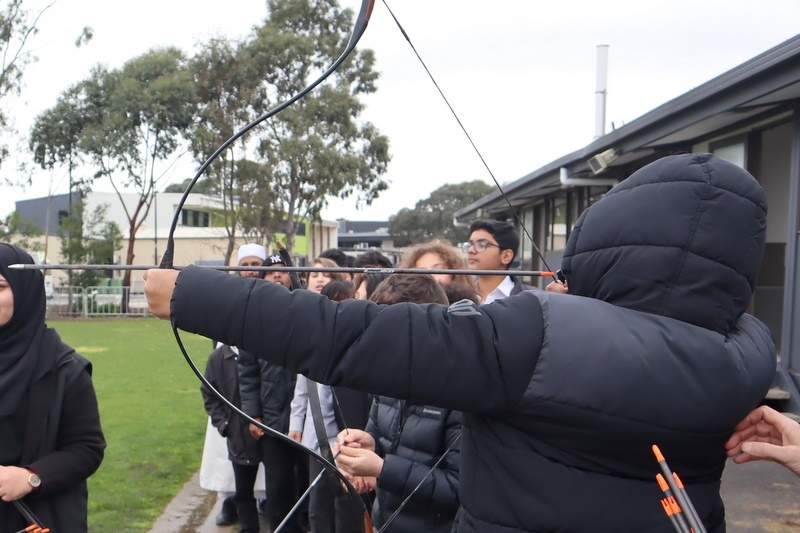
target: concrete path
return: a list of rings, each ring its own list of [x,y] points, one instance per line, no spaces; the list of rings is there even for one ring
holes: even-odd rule
[[[195,473],[168,505],[161,516],[154,524],[148,533],[233,533],[235,526],[226,526],[222,527],[215,524],[215,519],[222,503],[217,501],[216,493],[207,491],[199,486],[199,473]]]
[[[188,481],[168,505],[148,533],[231,533],[238,532],[238,526],[219,526],[215,525],[215,519],[221,508],[221,503],[218,499],[216,493],[202,489],[199,485],[199,471]],[[261,533],[268,533],[270,529],[264,518],[261,515]]]
[[[726,507],[726,520],[728,533],[800,533],[800,478],[781,466],[770,462],[756,462],[740,465],[729,461],[723,474],[721,494]]]

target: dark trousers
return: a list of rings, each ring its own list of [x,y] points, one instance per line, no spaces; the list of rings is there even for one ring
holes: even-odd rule
[[[288,514],[303,492],[308,485],[307,481],[308,473],[306,456],[302,451],[274,437],[265,436],[260,439],[266,478],[266,493],[268,516],[271,530],[275,530]],[[297,510],[282,531],[286,533],[304,533],[308,518],[308,508],[307,503],[302,508]]]
[[[258,464],[254,465],[247,465],[232,463],[235,483],[235,494],[233,500],[237,509],[240,525],[240,533],[259,533],[260,528],[256,501],[254,494],[254,487],[258,470]]]
[[[311,491],[309,506],[309,520],[312,533],[363,533],[364,507],[358,502],[354,502],[352,497],[341,485],[340,480],[328,472],[325,472]],[[313,482],[324,468],[320,462],[311,456],[309,460],[309,481]]]

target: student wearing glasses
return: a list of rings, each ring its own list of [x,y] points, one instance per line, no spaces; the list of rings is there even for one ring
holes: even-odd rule
[[[508,270],[515,257],[520,241],[517,233],[511,224],[495,220],[483,219],[474,221],[470,226],[470,237],[468,242],[462,244],[462,250],[467,256],[468,268],[475,270]],[[506,276],[479,276],[477,282],[478,292],[484,304],[513,295],[533,288],[507,274]]]

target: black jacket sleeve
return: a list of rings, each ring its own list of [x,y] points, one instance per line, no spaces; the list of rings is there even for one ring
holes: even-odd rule
[[[201,387],[201,393],[203,397],[204,407],[211,420],[212,425],[218,430],[221,436],[226,437],[231,414],[230,408],[226,405],[203,384]],[[222,348],[218,348],[209,356],[204,375],[209,382],[217,391],[221,389],[220,383],[222,379]]]
[[[541,303],[531,291],[483,307],[400,304],[385,307],[356,299],[337,303],[308,291],[289,292],[283,287],[253,279],[238,278],[206,269],[189,267],[179,274],[172,302],[172,314],[179,328],[211,337],[248,350],[267,360],[299,372],[320,383],[338,385],[426,404],[473,412],[503,411],[520,401],[533,373],[543,337]]]
[[[261,373],[260,366],[257,359],[248,352],[244,352],[240,351],[238,359],[239,383],[239,387],[241,406],[242,411],[254,418],[262,418],[262,411],[260,391],[261,385]]]

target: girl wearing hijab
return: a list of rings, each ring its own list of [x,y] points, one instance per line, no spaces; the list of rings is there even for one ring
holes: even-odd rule
[[[101,463],[106,445],[100,424],[97,401],[91,379],[91,364],[63,342],[55,331],[45,325],[46,300],[42,273],[37,270],[12,270],[7,266],[18,263],[33,264],[31,256],[16,246],[0,242],[0,466],[0,533],[14,532],[31,525],[12,502],[22,500],[43,526],[55,533],[87,533],[87,478],[95,472]]]

